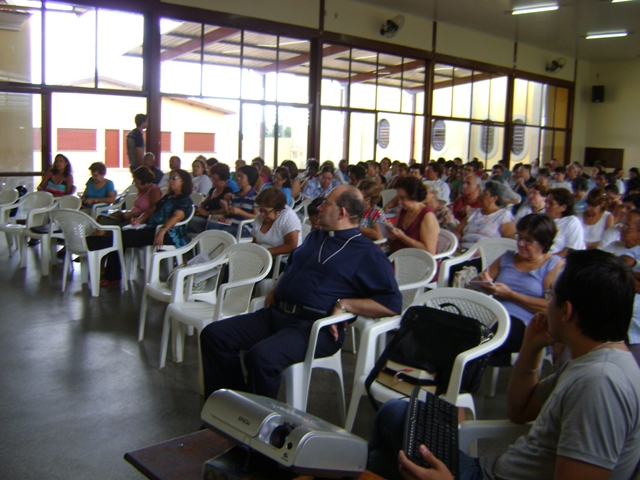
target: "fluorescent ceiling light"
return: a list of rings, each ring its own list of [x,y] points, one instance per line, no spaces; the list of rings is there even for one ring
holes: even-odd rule
[[[626,31],[623,31],[619,32],[608,32],[600,33],[588,34],[585,39],[597,39],[610,38],[623,37],[627,36],[627,32]]]
[[[527,7],[517,8],[512,9],[512,15],[519,15],[524,14],[537,13],[556,10],[559,8],[558,4],[547,4]]]
[[[612,0],[612,3],[620,3],[629,2],[633,0]]]

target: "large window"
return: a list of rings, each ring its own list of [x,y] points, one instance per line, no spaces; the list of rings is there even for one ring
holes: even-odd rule
[[[423,128],[416,128],[418,121],[417,116],[424,112],[424,93],[425,61],[373,51],[350,48],[338,45],[324,45],[322,56],[322,85],[321,96],[322,112],[320,158],[335,161],[346,158],[352,163],[386,157],[408,160],[413,157],[421,158]]]

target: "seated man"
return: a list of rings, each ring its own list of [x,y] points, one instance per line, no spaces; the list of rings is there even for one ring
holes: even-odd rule
[[[569,252],[564,270],[550,290],[547,314],[537,314],[527,326],[521,351],[513,369],[507,396],[507,416],[514,422],[523,423],[535,420],[528,434],[521,437],[503,455],[472,458],[460,451],[460,479],[486,479],[630,479],[640,459],[640,370],[624,343],[631,319],[634,297],[634,286],[632,272],[621,260],[605,252],[593,250]],[[434,468],[425,469],[408,460],[401,448],[406,402],[394,401],[384,405],[378,414],[371,440],[368,468],[387,478],[436,479],[452,479],[451,474],[444,465],[421,445],[421,454]],[[539,380],[538,373],[545,347],[556,342],[564,343],[572,359],[549,377]]]
[[[376,318],[393,315],[401,311],[402,298],[395,280],[390,263],[380,249],[359,232],[359,223],[364,210],[364,201],[361,193],[353,186],[340,186],[333,189],[319,209],[319,223],[323,229],[310,232],[304,243],[290,255],[287,268],[265,299],[265,308],[253,313],[215,322],[207,326],[200,335],[206,398],[215,390],[226,388],[251,392],[275,398],[279,389],[281,372],[290,365],[304,360],[313,321],[334,314],[345,312]],[[321,331],[316,352],[319,357],[332,355],[340,348],[344,340],[344,325],[333,325]],[[247,351],[244,360],[248,373],[247,383],[244,379],[240,359],[240,351]]]

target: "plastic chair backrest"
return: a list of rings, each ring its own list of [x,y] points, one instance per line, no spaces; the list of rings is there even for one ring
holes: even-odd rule
[[[413,302],[414,305],[424,305],[434,308],[440,308],[469,317],[475,318],[487,327],[492,327],[497,321],[497,330],[491,339],[471,349],[459,354],[455,361],[445,399],[455,404],[459,393],[464,367],[467,362],[479,357],[494,350],[503,344],[507,337],[510,329],[510,317],[504,306],[496,300],[485,294],[471,290],[465,289],[443,287],[424,293]],[[453,307],[447,306],[441,307],[445,304],[454,304],[459,310]]]
[[[424,288],[432,280],[436,273],[437,268],[435,258],[427,252],[423,250],[412,248],[405,248],[395,252],[389,257],[389,261],[393,263],[394,267],[394,275],[403,296],[403,310],[411,304],[415,297],[416,292],[420,289],[414,285],[419,283]],[[410,284],[415,288],[406,289],[402,288]]]
[[[133,192],[126,195],[124,202],[123,209],[125,210],[129,210],[133,209],[133,206],[137,198],[138,194],[137,192]]]
[[[205,195],[197,191],[194,191],[190,196],[190,197],[192,201],[195,205],[199,205],[206,197]]]
[[[488,268],[493,262],[507,251],[512,250],[517,251],[517,243],[515,239],[501,238],[486,238],[488,239],[483,239],[476,243],[472,248],[478,247],[482,255],[483,269]]]
[[[393,199],[397,196],[397,193],[395,189],[386,189],[381,192],[383,208],[385,206]]]
[[[10,205],[16,202],[19,196],[18,190],[14,189],[4,190],[0,191],[0,206],[5,205]]]
[[[57,197],[54,201],[59,209],[64,209],[79,210],[82,205],[82,201],[79,197],[72,195],[66,195],[59,197]]]
[[[437,254],[434,256],[436,259],[448,257],[454,254],[458,247],[458,240],[455,234],[447,230],[441,229],[440,230],[438,237]]]
[[[266,275],[271,268],[273,259],[270,253],[263,247],[257,244],[245,243],[240,243],[228,247],[224,253],[229,257],[229,284],[242,281],[252,277],[257,277],[263,274]],[[224,291],[224,296],[218,300],[220,311],[219,318],[226,317],[229,311],[234,312],[239,312],[246,311],[249,305],[254,286],[254,283],[247,284],[231,288]]]
[[[64,234],[66,248],[73,254],[82,254],[87,252],[86,236],[93,234],[98,226],[91,217],[83,212],[69,209],[60,209],[51,212],[51,218],[53,222],[60,226]]]
[[[38,208],[44,208],[51,205],[53,201],[53,196],[47,192],[33,192],[25,195],[18,203],[18,210],[14,218],[15,220],[22,219],[22,220],[26,219],[30,210]],[[43,222],[42,214],[38,214],[33,220],[35,225],[41,225]]]
[[[199,235],[193,239],[198,242],[197,249],[198,253],[206,252],[210,259],[213,259],[219,255],[230,246],[237,243],[235,237],[224,231],[213,230],[209,230],[199,234]]]

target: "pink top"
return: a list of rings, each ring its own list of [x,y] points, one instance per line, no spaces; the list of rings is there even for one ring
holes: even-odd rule
[[[150,193],[155,189],[159,189],[158,185],[154,184],[145,192],[139,192],[133,206],[132,211],[135,216],[138,216],[150,209]]]

